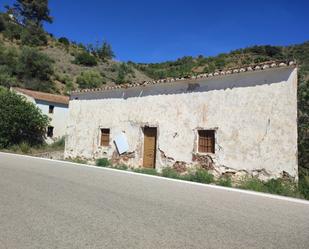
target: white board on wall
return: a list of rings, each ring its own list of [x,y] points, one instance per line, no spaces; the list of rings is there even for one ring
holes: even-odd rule
[[[128,151],[129,149],[129,147],[126,135],[123,132],[119,134],[115,137],[114,141],[117,148],[119,154],[122,154]]]

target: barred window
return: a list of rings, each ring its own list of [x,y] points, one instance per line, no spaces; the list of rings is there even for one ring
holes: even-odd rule
[[[198,152],[205,153],[215,153],[215,131],[213,130],[199,130],[198,133],[199,138],[198,139]]]
[[[105,129],[101,129],[101,146],[109,146],[110,134],[110,129],[103,128]]]

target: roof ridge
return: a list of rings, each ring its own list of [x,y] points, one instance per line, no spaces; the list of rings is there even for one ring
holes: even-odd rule
[[[67,104],[69,103],[69,96],[62,95],[49,93],[26,89],[26,88],[15,87],[11,87],[11,89],[15,91],[29,96],[35,98],[33,99],[43,100],[56,103]]]
[[[295,60],[290,61],[284,60],[274,60],[258,63],[252,64],[248,64],[241,67],[237,67],[229,68],[225,70],[215,69],[214,73],[203,73],[196,75],[192,75],[184,77],[180,77],[176,78],[170,77],[163,79],[156,80],[131,83],[127,83],[119,85],[111,86],[106,86],[101,88],[85,89],[75,90],[70,93],[78,93],[89,92],[102,91],[118,89],[125,89],[134,87],[151,85],[161,83],[167,83],[191,79],[192,80],[212,77],[226,75],[251,71],[265,70],[271,68],[291,66],[296,66],[297,64]]]

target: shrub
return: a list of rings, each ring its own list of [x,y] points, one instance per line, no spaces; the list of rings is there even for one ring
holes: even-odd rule
[[[295,197],[302,197],[301,193],[297,188],[296,184],[290,181],[285,180],[281,179],[272,179],[266,182],[264,182],[256,178],[248,178],[243,181],[239,187],[243,189],[251,190],[260,192],[264,192],[268,193],[281,195]]]
[[[295,184],[289,181],[286,181],[282,179],[272,179],[264,183],[267,190],[267,192],[274,194],[282,195],[287,196],[297,196]]]
[[[19,145],[19,147],[21,151],[22,152],[26,154],[30,152],[31,148],[31,146],[26,142],[21,142]]]
[[[21,38],[20,36],[23,45],[34,46],[42,46],[47,44],[47,38],[46,34],[43,29],[39,26],[35,25],[31,23],[28,23],[24,29],[23,27],[21,34]]]
[[[230,177],[224,177],[220,178],[217,182],[218,185],[228,187],[232,187],[232,182]]]
[[[58,150],[63,149],[64,149],[65,145],[65,138],[64,136],[62,137],[54,142],[55,143],[53,143],[49,146],[54,149],[60,149]]]
[[[300,177],[299,182],[299,190],[304,197],[309,200],[309,175],[304,175]]]
[[[214,182],[214,176],[207,171],[203,169],[198,169],[194,172],[189,174],[190,178],[189,178],[191,181],[203,183],[210,183]]]
[[[97,61],[95,57],[89,53],[87,52],[83,52],[81,53],[80,53],[76,56],[74,61],[73,62],[77,64],[87,66],[91,66],[89,67],[97,65]]]
[[[0,32],[3,32],[5,30],[6,26],[6,22],[4,17],[3,14],[0,14]]]
[[[48,126],[49,120],[47,116],[42,114],[41,110],[33,104],[26,101],[25,98],[10,91],[0,87],[0,147],[5,148],[13,145],[23,143],[21,142],[28,143],[30,146],[44,143],[43,142],[45,137],[46,127]]]
[[[23,47],[21,53],[17,67],[17,70],[18,76],[23,78],[26,80],[33,79],[33,78],[37,79],[41,81],[50,81],[50,78],[54,71],[53,68],[53,60],[51,59],[46,55],[38,51],[37,49],[28,47]]]
[[[70,45],[70,41],[65,37],[60,37],[58,40],[58,41],[66,46],[69,46]]]
[[[177,179],[181,178],[180,177],[179,173],[174,169],[170,167],[166,167],[162,169],[162,171],[161,175],[164,177],[172,178]]]
[[[267,190],[263,182],[256,178],[247,178],[243,180],[239,186],[239,188],[244,189],[251,190],[259,192],[267,192]]]
[[[9,71],[9,69],[5,66],[0,66],[0,85],[1,85],[8,88],[12,86],[16,86],[17,84],[17,82],[16,77],[12,76]]]
[[[80,74],[77,78],[76,81],[78,84],[80,88],[96,88],[100,86],[104,83],[105,83],[103,78],[99,72],[98,71],[88,70],[90,71],[85,71]]]
[[[5,37],[11,40],[15,40],[13,39],[20,40],[21,38],[21,34],[23,30],[21,26],[17,25],[16,24],[11,22],[7,22],[5,26],[5,29],[3,33]]]
[[[150,168],[137,168],[133,169],[134,172],[139,173],[153,175],[158,175],[158,171],[157,173],[156,169]]]
[[[124,164],[120,164],[113,166],[113,168],[121,170],[127,170],[128,168],[128,166]]]
[[[105,167],[107,167],[111,165],[109,160],[106,158],[100,158],[96,160],[96,166]]]

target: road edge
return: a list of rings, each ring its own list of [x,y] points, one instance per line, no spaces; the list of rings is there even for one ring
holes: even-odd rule
[[[94,166],[94,165],[76,163],[63,160],[57,160],[26,155],[3,152],[0,151],[0,155],[2,154],[11,156],[24,157],[40,160],[43,160],[52,162],[61,163],[68,166],[68,165],[73,166],[73,165],[78,166],[87,167],[99,170],[103,170],[112,171],[125,174],[129,174],[136,175],[153,178],[169,181],[177,182],[187,184],[209,188],[225,190],[228,191],[241,193],[263,197],[291,202],[296,203],[302,204],[309,205],[309,201],[303,199],[299,199],[291,197],[283,196],[272,194],[247,190],[240,189],[231,187],[226,187],[217,185],[201,183],[188,181],[177,179],[170,178],[154,175],[139,173],[131,171],[115,169],[111,168]]]

